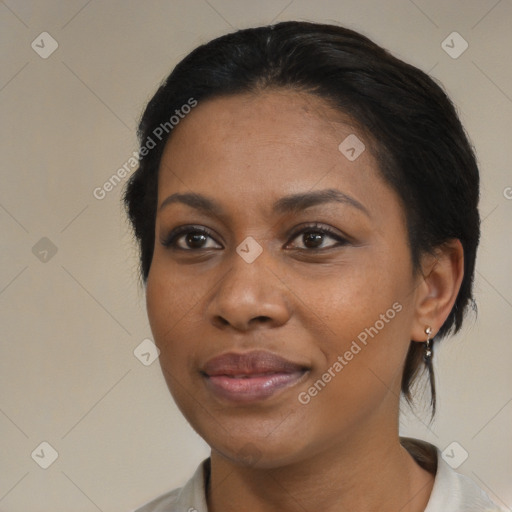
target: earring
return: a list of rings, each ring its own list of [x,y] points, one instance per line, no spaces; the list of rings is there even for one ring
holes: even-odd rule
[[[427,364],[430,363],[432,356],[433,352],[432,341],[430,337],[430,336],[432,332],[432,328],[428,325],[425,329],[425,334],[427,335],[427,339],[425,343],[425,348],[424,359]]]

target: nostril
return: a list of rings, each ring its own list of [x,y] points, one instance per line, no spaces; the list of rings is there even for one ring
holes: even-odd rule
[[[266,316],[257,316],[259,317],[255,317],[253,320],[261,321],[263,323],[267,322],[271,320],[270,317]]]
[[[229,325],[229,321],[228,321],[224,318],[222,316],[218,316],[217,319],[218,323],[224,326],[227,325]]]
[[[252,325],[256,323],[268,323],[272,321],[272,318],[267,316],[262,315],[251,318],[248,323],[243,321],[239,326],[235,320],[231,321],[231,322],[224,317],[220,315],[216,315],[213,320],[214,325],[218,327],[222,327],[231,326],[244,330],[249,328],[249,325]]]

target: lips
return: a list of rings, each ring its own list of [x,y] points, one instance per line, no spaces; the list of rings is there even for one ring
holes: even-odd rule
[[[249,402],[268,398],[284,388],[288,388],[300,382],[309,369],[306,365],[293,362],[267,351],[254,351],[246,354],[229,353],[223,354],[207,361],[201,372],[210,391],[220,397],[237,402]]]

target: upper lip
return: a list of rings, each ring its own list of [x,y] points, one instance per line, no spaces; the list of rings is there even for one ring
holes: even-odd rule
[[[222,375],[231,376],[251,376],[274,373],[293,373],[309,369],[305,365],[293,362],[270,352],[261,350],[247,353],[225,353],[208,360],[202,368],[202,373],[211,376],[218,376]]]

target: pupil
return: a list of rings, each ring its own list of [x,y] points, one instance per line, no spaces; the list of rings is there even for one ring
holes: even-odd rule
[[[199,233],[195,233],[197,234],[192,234],[188,236],[187,241],[187,243],[191,245],[196,247],[200,247],[201,246],[201,242],[204,242],[205,236],[206,235]]]
[[[306,246],[311,247],[316,247],[321,244],[323,236],[324,235],[317,233],[309,233],[304,235],[304,242]],[[312,245],[308,244],[312,241]]]

